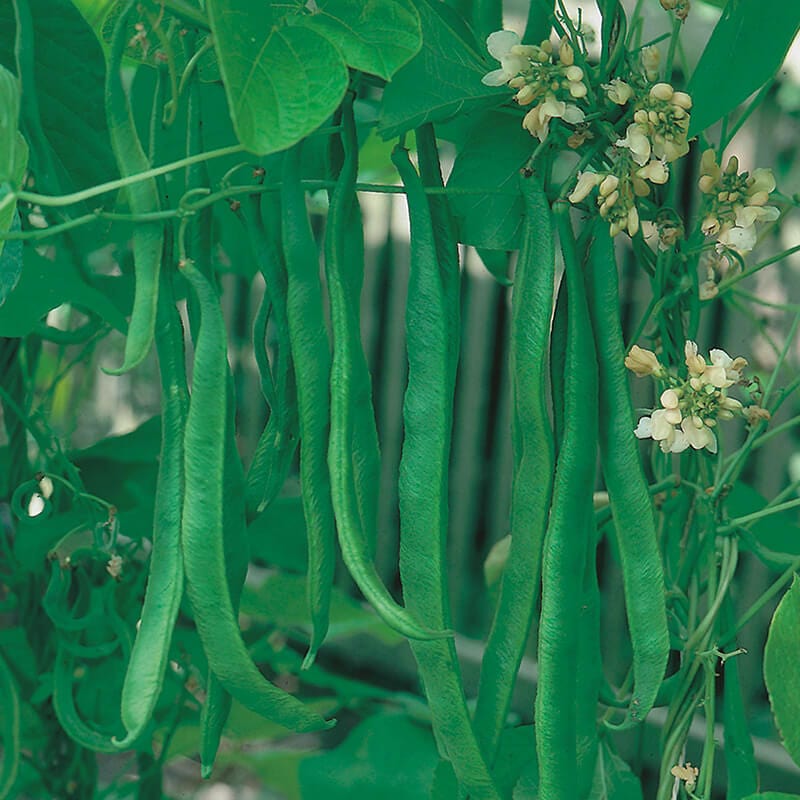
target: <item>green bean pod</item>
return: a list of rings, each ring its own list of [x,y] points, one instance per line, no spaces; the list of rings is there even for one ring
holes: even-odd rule
[[[400,533],[400,572],[406,608],[430,628],[447,628],[450,622],[446,560],[448,509],[448,478],[454,384],[452,326],[450,319],[459,312],[450,305],[460,302],[458,292],[446,291],[446,281],[457,281],[457,275],[443,275],[449,264],[439,262],[430,210],[424,186],[405,149],[396,146],[391,156],[406,189],[411,230],[411,259],[406,316],[406,336],[409,366],[408,383],[404,401],[404,437],[399,475]],[[467,708],[454,641],[449,639],[430,642],[411,642],[443,755],[450,760],[460,785],[473,798],[500,798],[477,741]]]
[[[156,325],[158,293],[164,235],[162,226],[158,222],[137,223],[133,233],[133,247],[135,278],[134,302],[122,366],[114,370],[106,370],[111,374],[118,375],[131,370],[144,360],[150,350]],[[149,169],[150,165],[138,137],[132,112],[121,78],[121,63],[128,41],[128,23],[136,5],[135,0],[129,0],[116,22],[108,57],[105,96],[107,118],[112,147],[122,177],[126,178]],[[160,207],[156,178],[131,183],[125,189],[132,214],[142,214],[158,211]]]
[[[634,434],[634,417],[624,360],[625,352],[620,319],[617,268],[612,239],[604,222],[597,219],[588,255],[586,276],[599,373],[599,408],[602,421],[599,437],[602,468],[611,507],[622,568],[627,617],[633,652],[634,687],[631,701],[622,727],[628,727],[643,720],[652,707],[665,673],[669,651],[663,570],[657,542],[652,505]]]
[[[292,360],[287,311],[287,280],[286,269],[278,243],[280,236],[272,224],[268,230],[263,221],[259,194],[251,198],[252,211],[243,217],[255,261],[265,281],[265,293],[255,322],[253,335],[255,355],[265,398],[269,406],[269,417],[259,440],[246,478],[248,515],[252,517],[264,510],[278,494],[290,469],[298,443],[298,421],[296,383]],[[277,350],[274,366],[270,365],[265,348],[266,328],[271,315],[277,338]]]
[[[544,191],[536,178],[520,178],[525,206],[525,217],[522,244],[514,276],[509,343],[509,353],[513,410],[511,428],[514,463],[511,510],[511,542],[494,618],[483,657],[474,724],[481,748],[489,763],[493,763],[535,611],[539,590],[542,550],[550,505],[554,459],[553,434],[548,412],[548,377],[547,362],[555,278],[555,255],[552,216]]]
[[[575,669],[579,654],[580,591],[576,584],[584,574],[590,533],[593,527],[592,497],[595,479],[595,445],[597,438],[597,374],[591,328],[581,272],[567,204],[560,202],[554,211],[564,262],[567,287],[567,333],[564,369],[564,429],[556,464],[552,503],[542,561],[542,593],[538,651],[539,676],[535,706],[536,739],[539,768],[539,800],[564,800],[578,797],[578,771],[576,698],[579,678]]]
[[[728,789],[727,800],[739,800],[758,791],[759,780],[758,769],[748,722],[747,713],[743,699],[739,668],[739,655],[734,655],[724,660],[723,703],[724,747]],[[722,607],[722,619],[725,630],[732,630],[736,620],[732,598],[727,594]]]
[[[282,240],[288,275],[286,305],[290,340],[296,378],[300,439],[300,480],[308,540],[307,596],[312,625],[312,633],[306,664],[310,665],[327,632],[335,563],[335,523],[327,461],[327,446],[330,422],[330,403],[329,388],[331,361],[327,331],[325,327],[318,252],[308,220],[304,191],[300,183],[301,142],[284,154],[281,196],[283,211]]]
[[[184,489],[184,454],[183,445],[188,405],[183,328],[180,316],[174,304],[171,280],[166,274],[162,279],[155,336],[161,382],[162,422],[162,440],[155,500],[155,512],[148,582],[139,625],[122,689],[121,712],[127,735],[117,745],[122,749],[129,748],[144,731],[151,718],[163,684],[171,640],[183,593],[184,575],[180,540],[182,501]]]
[[[226,569],[226,578],[234,615],[238,617],[241,596],[249,564],[249,546],[245,513],[245,476],[236,443],[235,426],[236,407],[233,377],[229,370],[227,378],[227,408],[225,434],[223,493],[225,500],[223,515],[223,546]],[[210,778],[221,737],[231,709],[232,697],[213,672],[209,670],[206,691],[206,699],[201,712],[201,742],[200,746],[201,778]]]
[[[296,698],[267,681],[252,662],[241,635],[231,599],[226,572],[223,527],[223,486],[225,454],[226,388],[228,369],[225,324],[215,291],[207,279],[188,261],[181,268],[199,298],[200,328],[196,342],[192,388],[184,441],[184,466],[185,484],[181,539],[187,590],[195,616],[195,622],[211,669],[229,693],[251,710],[295,731],[317,730],[331,725]]]
[[[81,718],[75,705],[73,693],[73,685],[75,678],[75,658],[59,645],[53,670],[53,707],[59,723],[66,734],[80,746],[97,752],[116,753],[119,749],[116,739],[93,728]]]
[[[358,150],[352,107],[352,96],[348,95],[342,117],[345,157],[340,175],[330,201],[326,242],[326,270],[330,302],[334,349],[331,377],[331,421],[328,460],[339,542],[345,564],[362,593],[388,625],[411,639],[430,639],[449,635],[446,631],[429,630],[418,623],[408,610],[397,604],[381,581],[371,557],[362,514],[364,506],[358,507],[356,460],[354,453],[355,427],[354,416],[356,405],[363,402],[363,392],[369,391],[369,378],[361,344],[357,303],[358,293],[353,291],[354,281],[348,274],[349,265],[345,263],[345,236],[350,208],[353,202]]]
[[[20,739],[20,701],[18,688],[15,679],[1,653],[0,655],[0,705],[3,711],[0,721],[0,740],[3,746],[2,762],[0,764],[0,800],[4,800],[9,797],[18,773],[21,752]]]

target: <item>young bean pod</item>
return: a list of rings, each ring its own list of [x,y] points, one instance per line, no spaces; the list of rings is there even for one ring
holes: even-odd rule
[[[454,385],[453,356],[458,347],[452,340],[454,325],[449,321],[458,315],[459,292],[446,290],[447,283],[458,282],[457,273],[445,275],[443,271],[456,265],[439,262],[429,203],[423,185],[404,148],[396,147],[391,156],[405,187],[411,228],[411,259],[406,316],[406,336],[409,365],[408,383],[404,403],[404,435],[399,480],[399,493],[401,526],[400,571],[405,601],[409,611],[431,628],[446,628],[450,622],[446,560],[448,509],[448,477]],[[454,641],[411,642],[432,715],[434,729],[462,787],[473,799],[500,797],[477,741],[467,708]]]
[[[250,658],[240,633],[230,594],[226,572],[223,529],[223,488],[225,449],[227,358],[226,335],[224,321],[215,291],[207,279],[189,262],[184,262],[181,269],[199,298],[200,328],[196,342],[192,388],[184,441],[184,463],[185,485],[181,538],[187,589],[194,613],[196,625],[211,669],[229,693],[251,710],[295,731],[317,730],[331,725],[296,698],[273,685],[262,676]]]
[[[144,360],[152,344],[156,322],[159,281],[164,235],[162,225],[157,222],[137,223],[133,233],[133,247],[135,278],[134,302],[122,367],[107,372],[117,375],[131,370]],[[108,57],[105,99],[110,138],[121,176],[125,178],[150,169],[150,165],[139,140],[130,104],[122,82],[121,63],[129,38],[128,24],[136,5],[135,0],[128,0],[116,22]],[[136,181],[125,187],[132,214],[143,214],[158,211],[160,204],[155,177],[142,181]]]
[[[603,421],[599,434],[602,468],[613,516],[623,575],[623,585],[633,653],[634,688],[632,698],[622,727],[628,727],[643,720],[652,707],[665,673],[669,651],[663,570],[657,543],[652,504],[639,456],[637,441],[634,435],[634,416],[624,361],[625,353],[620,319],[617,268],[612,238],[604,221],[597,219],[586,265],[586,277],[599,374],[599,401],[600,417]]]
[[[511,546],[502,580],[498,602],[483,658],[474,723],[481,748],[489,763],[493,762],[530,630],[538,596],[542,550],[550,505],[554,459],[553,434],[548,412],[548,379],[547,362],[555,278],[555,254],[552,217],[544,191],[536,178],[519,178],[525,205],[523,236],[513,282],[509,354],[513,410],[511,428],[514,463],[511,510]]]
[[[564,369],[563,434],[557,458],[552,503],[542,562],[542,594],[538,652],[539,675],[535,707],[536,738],[539,768],[539,800],[561,800],[578,797],[577,711],[576,701],[579,677],[575,670],[579,652],[580,593],[574,584],[584,575],[589,539],[593,526],[592,496],[595,482],[595,443],[597,439],[597,374],[591,328],[582,277],[567,205],[561,201],[554,211],[564,262],[567,287],[567,333]]]

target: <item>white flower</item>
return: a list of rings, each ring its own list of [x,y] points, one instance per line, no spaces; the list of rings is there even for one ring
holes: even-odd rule
[[[483,76],[482,83],[489,86],[502,86],[528,67],[528,57],[512,52],[515,46],[520,45],[520,38],[518,34],[512,31],[502,30],[490,34],[486,41],[488,51],[492,57],[501,63],[501,69],[492,71]]]
[[[641,166],[647,164],[650,159],[651,149],[651,143],[644,129],[637,123],[631,123],[626,130],[626,135],[624,139],[620,139],[615,142],[617,147],[626,147],[631,150],[632,156],[634,161]]]
[[[745,227],[735,226],[723,230],[718,234],[718,242],[742,254],[748,253],[755,247],[756,241],[756,233],[753,225]],[[714,235],[712,230],[710,235]]]
[[[712,453],[717,453],[717,441],[715,436],[711,429],[704,424],[703,420],[696,416],[684,418],[681,424],[681,428],[689,445],[694,449],[699,450],[705,448]]]
[[[685,343],[685,362],[689,370],[690,375],[695,376],[703,375],[707,367],[705,360],[698,353],[698,347],[695,342],[688,340]]]
[[[726,388],[734,384],[740,377],[738,370],[734,369],[734,360],[724,351],[720,349],[712,349],[709,354],[711,361],[711,366],[706,368],[705,373],[706,381],[717,388]]]
[[[656,160],[652,160],[636,171],[636,175],[655,184],[662,185],[668,181],[669,177],[669,169],[664,161]]]
[[[588,171],[579,173],[577,182],[574,190],[568,197],[569,201],[574,204],[579,202],[586,198],[592,190],[602,179],[602,175]]]
[[[571,124],[576,124],[584,121],[585,116],[583,111],[576,106],[557,100],[554,95],[548,94],[543,102],[529,111],[523,120],[523,125],[532,135],[537,137],[540,141],[544,141],[549,131],[549,123],[551,118],[561,118]]]
[[[683,431],[677,428],[667,420],[667,410],[660,409],[653,412],[651,416],[641,417],[634,432],[635,436],[640,439],[651,438],[659,442],[660,447],[663,452],[680,453],[688,447],[689,443]]]
[[[29,517],[39,516],[45,509],[45,501],[41,494],[37,493],[32,494],[28,505],[27,512]]]
[[[633,95],[633,90],[631,86],[619,78],[613,78],[609,84],[602,84],[602,88],[606,91],[607,96],[610,101],[620,106],[624,105],[630,100]]]

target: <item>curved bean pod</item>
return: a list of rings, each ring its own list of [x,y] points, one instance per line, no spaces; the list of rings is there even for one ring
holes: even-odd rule
[[[526,207],[523,238],[513,282],[509,354],[513,410],[511,428],[514,458],[511,510],[511,545],[502,580],[497,608],[483,657],[474,724],[481,748],[489,763],[493,762],[535,611],[539,588],[542,551],[551,499],[554,458],[553,434],[548,413],[548,375],[546,354],[548,350],[555,278],[555,253],[551,211],[542,187],[536,178],[519,178]]]
[[[134,304],[125,349],[124,361],[121,367],[106,372],[117,375],[131,370],[144,360],[152,344],[156,322],[158,290],[164,235],[162,225],[154,223],[137,223],[133,235],[133,246],[135,277]],[[107,119],[112,146],[122,178],[148,170],[150,165],[139,140],[130,104],[121,80],[121,63],[128,41],[128,23],[136,5],[135,0],[129,0],[116,22],[108,57],[105,96]],[[132,214],[140,214],[158,211],[160,207],[158,191],[155,178],[134,182],[125,188]]]
[[[223,480],[225,449],[227,354],[225,325],[215,290],[190,262],[182,264],[182,271],[199,297],[200,327],[195,350],[194,374],[184,442],[185,488],[181,539],[188,594],[194,611],[196,625],[211,669],[227,691],[248,708],[292,730],[305,731],[322,729],[331,725],[296,698],[275,686],[263,677],[252,661],[241,636],[231,600],[226,573],[223,534]]]
[[[620,319],[617,268],[613,243],[606,224],[597,220],[587,262],[586,278],[599,372],[599,407],[602,424],[599,434],[602,467],[611,506],[622,568],[624,593],[633,654],[634,688],[628,711],[621,727],[628,727],[643,720],[652,707],[665,673],[669,651],[663,569],[657,542],[652,505],[634,434],[634,415],[624,362],[625,352]]]
[[[411,261],[406,317],[406,331],[409,366],[408,383],[404,403],[404,435],[399,480],[400,517],[401,521],[400,572],[407,609],[431,628],[446,628],[450,621],[446,568],[446,543],[448,508],[448,475],[454,382],[453,357],[455,349],[451,319],[457,314],[458,292],[446,291],[446,281],[457,281],[457,274],[443,275],[449,264],[439,262],[430,208],[423,184],[404,148],[396,147],[391,156],[405,187],[411,228]],[[481,752],[468,713],[454,642],[450,640],[427,642],[411,642],[433,718],[433,727],[463,789],[473,798],[500,798]]]

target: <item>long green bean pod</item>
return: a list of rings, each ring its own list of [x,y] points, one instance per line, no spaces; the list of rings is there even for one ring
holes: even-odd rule
[[[325,328],[318,252],[308,220],[304,191],[300,183],[301,142],[284,154],[281,200],[284,214],[282,229],[283,248],[287,266],[288,282],[286,303],[289,332],[296,379],[300,438],[300,480],[308,540],[307,596],[312,625],[312,632],[306,665],[310,665],[327,632],[335,563],[335,525],[327,458],[330,401],[329,390],[331,359],[327,332]]]
[[[133,247],[135,278],[134,302],[122,366],[115,370],[107,370],[112,374],[121,374],[132,369],[144,360],[150,350],[156,325],[158,293],[164,235],[162,225],[157,222],[137,223],[133,233]],[[150,169],[150,165],[138,137],[131,107],[122,82],[121,63],[128,41],[128,23],[136,5],[135,0],[129,0],[116,22],[108,57],[105,98],[108,123],[112,146],[121,175],[125,178]],[[154,177],[141,181],[135,181],[125,188],[132,214],[143,214],[158,211],[160,206],[157,185]]]
[[[652,505],[634,434],[634,415],[624,363],[625,352],[620,319],[617,268],[612,241],[605,221],[597,220],[587,262],[587,285],[599,372],[600,448],[603,473],[611,507],[622,568],[626,608],[633,653],[634,688],[632,698],[622,727],[627,727],[643,720],[652,707],[665,673],[669,651],[663,569],[657,542]]]
[[[330,300],[334,348],[331,376],[331,423],[328,459],[339,540],[344,562],[360,590],[386,623],[411,639],[427,639],[451,635],[446,631],[425,628],[404,608],[396,603],[380,579],[372,559],[357,494],[358,476],[354,452],[355,430],[354,413],[357,404],[363,402],[363,393],[369,390],[369,378],[361,344],[356,303],[358,297],[345,260],[345,236],[350,207],[353,202],[358,150],[354,119],[352,113],[352,96],[348,96],[342,117],[345,156],[340,175],[330,201],[326,247],[326,270]]]
[[[196,625],[211,669],[226,690],[246,707],[292,730],[307,731],[328,727],[329,723],[294,697],[275,686],[263,677],[251,659],[241,636],[230,593],[225,561],[223,487],[225,453],[226,395],[228,368],[225,324],[215,291],[208,280],[188,261],[180,266],[198,296],[200,311],[200,327],[196,342],[192,388],[184,441],[185,486],[181,538],[187,589],[194,613]]]
[[[536,607],[539,588],[542,550],[550,505],[554,459],[553,435],[548,412],[547,360],[555,278],[555,255],[552,216],[545,194],[536,178],[520,178],[525,204],[525,219],[522,244],[514,276],[510,330],[510,367],[513,411],[511,425],[514,464],[511,511],[511,542],[494,619],[483,658],[474,723],[481,748],[489,763],[493,762]]]
[[[227,584],[234,615],[238,616],[240,601],[249,563],[249,548],[245,515],[245,496],[244,473],[236,444],[235,431],[235,398],[233,378],[229,371],[227,381],[227,399],[223,477],[223,494],[225,501],[223,516],[223,546]],[[232,697],[211,669],[209,668],[206,691],[206,699],[201,712],[201,742],[200,746],[201,776],[205,779],[210,777],[224,727],[230,712]]]
[[[184,461],[183,442],[188,404],[188,392],[186,383],[183,329],[180,316],[174,304],[171,277],[163,275],[158,304],[157,326],[155,336],[161,382],[162,424],[162,441],[156,490],[154,522],[148,581],[140,621],[123,684],[121,700],[121,717],[127,731],[126,737],[117,743],[121,750],[129,748],[143,732],[150,720],[163,684],[171,639],[183,592],[184,575],[180,540]]]
[[[410,612],[431,628],[447,628],[450,622],[446,568],[446,548],[448,512],[448,477],[454,384],[452,332],[448,321],[455,312],[447,303],[458,302],[458,292],[445,292],[445,280],[455,280],[455,275],[444,276],[441,271],[448,266],[439,262],[430,210],[424,187],[404,148],[396,147],[391,156],[406,189],[411,229],[411,262],[406,317],[406,330],[409,365],[408,383],[404,403],[404,435],[399,480],[401,531],[400,570],[405,602]],[[444,757],[450,760],[461,787],[474,799],[500,797],[476,739],[467,708],[454,641],[450,639],[430,642],[411,641]]]
[[[564,800],[578,797],[577,715],[576,702],[579,676],[575,672],[579,651],[580,592],[575,590],[575,582],[584,575],[590,533],[593,526],[592,494],[594,489],[597,428],[597,374],[591,328],[582,277],[567,205],[560,202],[554,211],[564,262],[567,287],[567,334],[564,370],[564,429],[556,464],[552,503],[542,561],[542,595],[538,650],[539,675],[535,707],[536,738],[539,768],[539,800]]]

